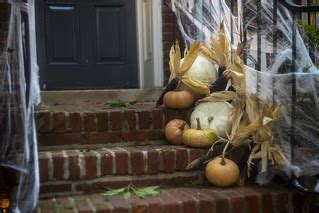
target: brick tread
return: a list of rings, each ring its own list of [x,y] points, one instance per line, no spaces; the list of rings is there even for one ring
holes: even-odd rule
[[[119,195],[108,197],[103,196],[98,193],[82,195],[53,198],[40,201],[35,212],[41,213],[46,212],[130,212],[147,212],[151,213],[160,212],[185,213],[189,212],[196,213],[223,213],[252,212],[256,213],[261,212],[278,212],[279,208],[281,212],[315,212],[315,205],[313,205],[314,197],[309,195],[302,194],[298,192],[279,186],[262,187],[258,186],[235,187],[224,189],[216,188],[209,186],[198,186],[194,187],[180,187],[160,188],[161,193],[157,196],[147,197],[143,199],[133,196],[129,199],[125,200]],[[272,202],[268,202],[267,199],[264,199],[265,195],[269,196]],[[285,196],[287,199],[278,199],[279,196]],[[300,202],[292,202],[297,199]]]

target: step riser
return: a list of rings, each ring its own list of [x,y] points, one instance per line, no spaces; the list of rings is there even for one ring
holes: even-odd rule
[[[202,156],[206,153],[206,150],[173,146],[170,148],[157,146],[159,147],[135,148],[118,148],[94,150],[86,152],[82,152],[77,150],[51,151],[40,153],[39,163],[40,167],[40,176],[41,182],[55,181],[60,180],[87,180],[102,177],[106,175],[136,175],[164,173],[172,173],[176,171],[186,171],[186,166],[195,159]]]
[[[53,151],[40,152],[39,162],[40,168],[41,193],[45,194],[54,195],[61,193],[81,193],[89,190],[94,192],[95,183],[99,183],[107,187],[124,186],[128,184],[132,181],[137,185],[144,184],[163,184],[168,185],[175,184],[182,185],[192,183],[201,183],[202,170],[200,169],[194,173],[187,173],[186,167],[189,163],[205,154],[207,150],[182,147],[178,146],[142,146],[138,147],[116,148],[101,149],[86,151],[73,150]],[[90,182],[92,184],[83,184]]]
[[[66,145],[88,145],[107,144],[146,141],[162,140],[164,137],[163,130],[167,122],[175,118],[179,118],[185,120],[189,120],[191,110],[173,110],[161,108],[154,108],[152,109],[134,109],[114,110],[112,109],[87,112],[47,111],[38,111],[36,114],[36,118],[38,130],[38,138],[40,147]]]

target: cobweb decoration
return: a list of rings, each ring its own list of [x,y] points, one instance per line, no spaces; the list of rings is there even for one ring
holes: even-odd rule
[[[269,0],[256,1],[252,0],[243,1],[239,0],[231,2],[235,9],[231,13],[230,1],[222,0],[204,0],[200,1],[190,0],[171,0],[172,9],[176,16],[178,25],[187,48],[192,42],[199,40],[209,46],[212,35],[219,32],[220,24],[224,24],[227,38],[231,43],[233,50],[237,47],[238,43],[244,40],[244,35],[247,35],[244,50],[247,57],[245,61],[246,67],[246,89],[248,94],[254,94],[260,99],[270,101],[274,106],[283,105],[281,116],[274,129],[274,141],[283,151],[288,162],[286,170],[287,176],[313,175],[319,173],[319,71],[310,58],[307,47],[297,27],[296,32],[296,61],[292,62],[292,52],[293,24],[295,23],[291,13],[277,0],[277,24],[274,24],[274,18],[273,14],[274,8],[273,1]],[[272,175],[267,174],[260,174],[257,180],[261,183],[270,182]],[[260,63],[258,65],[258,34],[260,37],[261,45]],[[293,103],[293,82],[296,82],[296,101]],[[259,11],[260,19],[258,19],[257,11]],[[276,31],[277,39],[273,39]]]
[[[9,21],[9,26],[7,42],[2,56],[1,57],[2,64],[0,72],[0,104],[1,108],[0,113],[0,167],[5,167],[14,170],[18,177],[18,184],[15,188],[11,190],[10,201],[11,208],[10,212],[32,212],[32,209],[36,206],[38,198],[39,184],[38,156],[36,130],[34,118],[34,108],[40,101],[40,91],[38,81],[38,70],[36,58],[35,33],[34,0],[30,0],[26,3],[17,0],[8,2],[11,4],[11,13]],[[25,77],[25,65],[24,60],[26,57],[25,35],[27,32],[30,36],[30,78],[30,84],[27,85]],[[22,12],[28,13],[29,25],[27,28],[21,17]],[[26,96],[28,90],[30,95]],[[29,28],[29,32],[25,31]]]

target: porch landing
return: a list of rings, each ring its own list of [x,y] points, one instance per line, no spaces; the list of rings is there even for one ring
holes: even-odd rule
[[[66,107],[64,106],[81,106],[86,107],[91,105],[95,106],[104,105],[108,102],[155,102],[159,96],[161,92],[161,88],[154,88],[152,89],[128,89],[106,90],[72,90],[50,91],[42,91],[41,94],[42,101],[41,106],[49,106],[51,107],[58,106]]]

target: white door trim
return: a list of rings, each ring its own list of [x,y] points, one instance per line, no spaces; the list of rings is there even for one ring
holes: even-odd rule
[[[162,87],[164,79],[163,76],[163,55],[162,32],[162,0],[135,0],[136,2],[137,33],[138,55],[139,82],[139,88]]]
[[[163,62],[163,55],[162,24],[162,0],[153,0],[153,30],[154,60],[154,86],[157,87],[162,87],[164,83]]]

